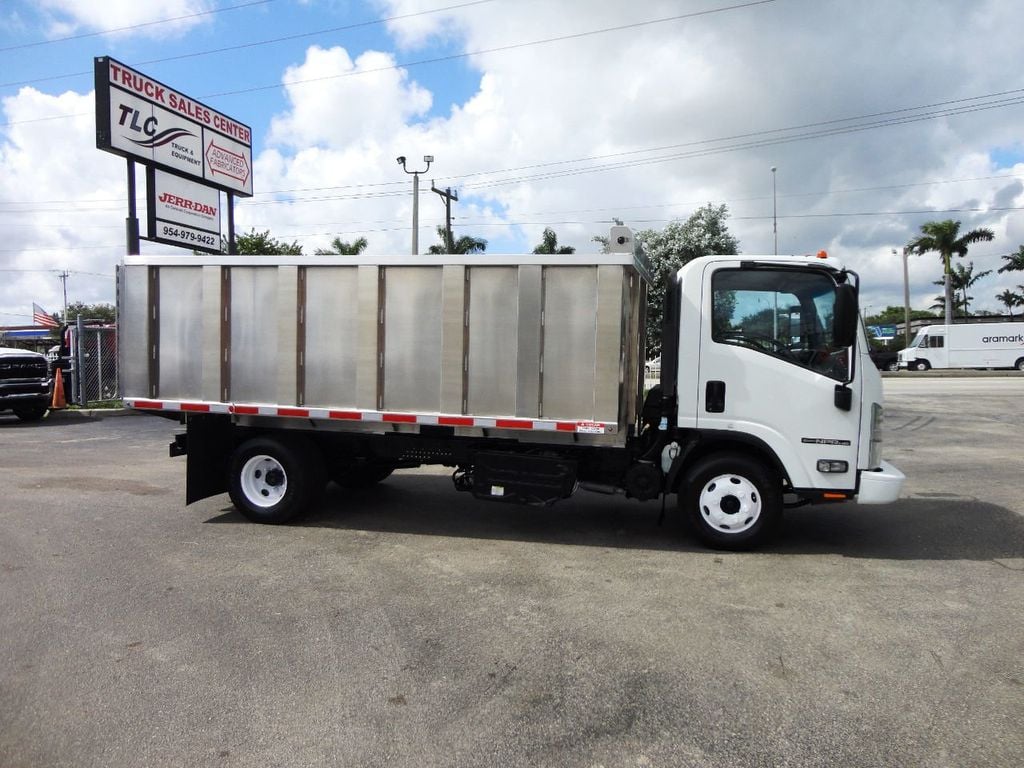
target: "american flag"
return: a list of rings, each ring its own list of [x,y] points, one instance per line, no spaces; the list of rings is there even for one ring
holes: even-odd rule
[[[59,323],[49,314],[37,304],[33,303],[33,322],[37,325],[49,327],[59,327]]]

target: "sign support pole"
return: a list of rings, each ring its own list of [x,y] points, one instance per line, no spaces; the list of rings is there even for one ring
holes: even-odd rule
[[[226,192],[227,200],[228,234],[228,255],[237,255],[237,246],[235,237],[234,216],[234,194],[230,192]]]
[[[126,221],[126,247],[128,255],[138,255],[140,251],[140,242],[139,223],[137,218],[136,199],[136,178],[134,161],[129,158],[127,162],[128,208],[128,217]]]

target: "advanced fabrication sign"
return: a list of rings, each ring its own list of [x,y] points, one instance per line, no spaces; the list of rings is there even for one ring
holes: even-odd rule
[[[244,197],[252,196],[252,135],[249,127],[108,57],[95,58],[97,147],[181,175],[197,179],[207,185]]]
[[[147,173],[148,215],[149,240],[157,242],[188,247],[201,252],[221,253],[220,212],[219,206],[220,194],[217,189],[170,174],[155,168],[149,168]]]

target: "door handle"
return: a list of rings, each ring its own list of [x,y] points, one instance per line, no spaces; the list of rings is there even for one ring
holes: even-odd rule
[[[705,398],[705,407],[707,412],[714,413],[722,413],[725,409],[725,402],[726,386],[724,381],[711,380],[706,383]]]

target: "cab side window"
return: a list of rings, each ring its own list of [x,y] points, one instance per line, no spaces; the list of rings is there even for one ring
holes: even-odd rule
[[[848,351],[844,348],[836,348],[833,341],[833,321],[835,306],[835,283],[828,274],[787,269],[756,268],[719,270],[712,278],[712,340],[717,343],[737,346],[777,358],[791,364],[807,368],[843,381],[847,375]]]

